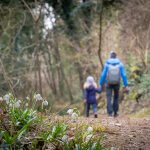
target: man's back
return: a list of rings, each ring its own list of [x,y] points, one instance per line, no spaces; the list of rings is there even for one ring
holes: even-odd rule
[[[107,83],[111,85],[121,84],[120,83],[120,79],[121,75],[120,71],[121,72],[120,68],[121,66],[121,62],[117,59],[109,59],[107,63],[108,63],[107,79]]]
[[[106,61],[103,71],[100,78],[100,85],[103,86],[106,82],[106,88],[107,106],[107,112],[109,116],[115,115],[114,116],[114,117],[118,116],[119,102],[118,104],[119,97],[120,79],[120,77],[122,77],[124,86],[126,87],[128,84],[125,70],[124,66],[118,58],[116,53],[112,51],[110,54],[110,58]],[[113,103],[112,101],[113,98]]]
[[[115,65],[119,65],[120,71],[120,76],[121,76],[123,80],[124,86],[127,86],[128,82],[127,84],[127,79],[125,70],[124,66],[121,61],[117,58],[111,58],[107,60],[104,67],[102,74],[100,78],[100,83],[101,87],[106,81],[107,84],[107,75],[109,68],[110,65],[117,66]]]

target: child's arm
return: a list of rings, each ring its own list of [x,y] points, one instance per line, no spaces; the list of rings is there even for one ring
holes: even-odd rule
[[[85,88],[84,90],[84,94],[83,92],[84,96],[84,103],[88,102],[87,101],[87,92]]]
[[[102,92],[102,88],[100,87],[101,88],[97,88],[95,89],[97,93],[101,93]]]

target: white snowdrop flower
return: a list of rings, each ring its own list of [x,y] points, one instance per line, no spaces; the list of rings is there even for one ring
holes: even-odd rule
[[[70,115],[73,113],[73,109],[70,109],[66,112]]]
[[[3,100],[2,96],[1,98],[0,96],[0,102],[4,101]]]
[[[6,104],[9,104],[10,103],[10,99],[5,98],[7,99],[5,99]]]
[[[93,132],[93,128],[91,126],[87,128],[87,131],[88,133],[92,133]]]
[[[20,103],[17,101],[14,105],[15,108],[19,108],[20,107]]]
[[[76,121],[78,117],[78,114],[76,113],[72,113],[71,117],[73,121]]]
[[[4,97],[4,101],[5,100],[7,104],[9,103],[10,95],[6,94]]]
[[[36,101],[40,101],[44,99],[42,97],[40,94],[35,94],[34,97],[36,100]]]
[[[9,107],[13,107],[13,104],[11,103],[10,102]]]
[[[9,104],[9,100],[6,100],[6,104]]]
[[[48,106],[48,101],[44,100],[42,103],[43,106]]]
[[[67,141],[68,143],[68,137],[69,136],[65,135],[62,137],[62,141],[66,143]]]
[[[27,95],[26,100],[30,100],[30,99]]]
[[[10,96],[12,96],[12,94],[10,93],[7,94]]]
[[[19,122],[17,122],[16,125],[17,126],[21,123]]]
[[[21,100],[18,100],[18,103],[21,103]]]
[[[116,148],[115,147],[111,147],[111,149],[109,150],[115,150]]]
[[[76,113],[72,113],[72,117],[71,115],[72,118],[77,118],[78,116],[78,114]]]
[[[90,141],[93,135],[91,134],[87,135],[87,137],[85,139],[85,141],[86,143]]]
[[[27,107],[30,105],[27,103],[24,105]]]

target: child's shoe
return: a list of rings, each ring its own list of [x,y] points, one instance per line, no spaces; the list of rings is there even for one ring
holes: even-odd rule
[[[93,116],[96,118],[98,118],[98,115],[96,114]]]

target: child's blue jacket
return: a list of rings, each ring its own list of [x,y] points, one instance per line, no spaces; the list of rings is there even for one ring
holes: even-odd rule
[[[111,58],[107,60],[104,66],[104,68],[100,77],[100,84],[102,87],[105,82],[107,83],[106,78],[109,64],[114,65],[120,64],[120,71],[124,86],[127,86],[128,84],[128,82],[125,69],[124,66],[121,61],[117,58]]]
[[[91,86],[88,87],[84,89],[84,98],[87,102],[88,103],[92,104],[97,103],[96,98],[96,93],[101,93],[102,89],[101,91],[101,88],[95,88],[95,87],[91,85]]]

